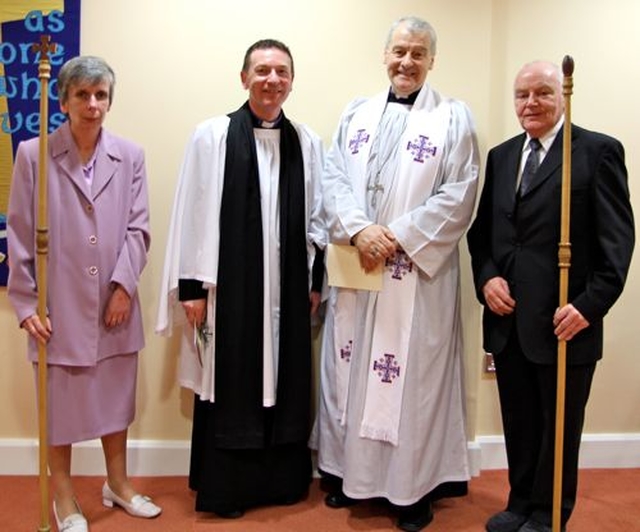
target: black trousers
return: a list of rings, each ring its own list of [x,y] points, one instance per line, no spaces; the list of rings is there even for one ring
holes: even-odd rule
[[[509,471],[510,492],[507,509],[531,517],[537,521],[550,526],[552,521],[557,372],[557,366],[536,364],[528,360],[523,353],[515,328],[504,350],[494,355]],[[561,511],[563,524],[567,522],[575,505],[577,488],[579,448],[584,421],[585,409],[588,399],[595,367],[596,363],[575,366],[567,364],[565,398],[563,477]]]

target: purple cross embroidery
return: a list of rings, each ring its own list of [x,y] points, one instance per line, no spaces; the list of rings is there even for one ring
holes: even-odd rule
[[[405,274],[412,271],[413,264],[406,253],[402,251],[398,251],[392,258],[386,259],[385,265],[388,270],[392,272],[391,277],[394,279],[401,280]]]
[[[400,375],[400,367],[394,359],[396,355],[390,354],[384,354],[384,356],[377,361],[374,360],[373,371],[378,373],[378,375],[384,383],[392,383],[392,379],[394,379]]]
[[[355,136],[349,141],[348,146],[351,151],[351,154],[355,154],[359,152],[359,148],[361,144],[367,143],[370,137],[370,135],[365,132],[365,129],[358,129]]]
[[[437,147],[432,144],[429,140],[429,138],[423,135],[419,135],[419,138],[413,143],[410,141],[408,142],[406,150],[410,151],[414,156],[414,161],[421,163],[425,163],[425,158],[422,156],[435,156],[437,151]]]
[[[350,362],[350,358],[352,353],[352,348],[353,342],[351,339],[344,348],[340,348],[340,357],[346,362]]]

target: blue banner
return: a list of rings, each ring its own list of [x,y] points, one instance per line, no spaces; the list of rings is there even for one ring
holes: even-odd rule
[[[51,132],[66,119],[59,109],[56,86],[56,79],[59,69],[65,61],[79,54],[80,30],[80,0],[2,0],[0,7],[0,286],[6,285],[8,270],[6,252],[6,215],[14,156],[18,145],[23,140],[38,136],[40,127],[40,81],[38,75],[39,54],[33,51],[32,44],[40,42],[41,35],[49,35],[52,42],[56,44],[56,51],[50,54],[51,74],[49,85],[49,107],[48,128]]]

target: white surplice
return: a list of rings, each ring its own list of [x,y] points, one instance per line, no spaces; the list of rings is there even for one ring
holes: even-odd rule
[[[194,391],[203,400],[215,401],[215,304],[219,243],[219,223],[224,174],[227,133],[230,118],[223,116],[207,120],[197,127],[187,147],[179,178],[167,243],[156,330],[159,334],[171,335],[175,325],[182,325],[182,333],[178,377],[180,385]],[[263,330],[264,348],[263,381],[264,387],[263,406],[274,406],[276,397],[279,338],[280,294],[279,204],[280,130],[254,129],[260,182],[264,264],[264,291]],[[310,272],[315,254],[313,243],[324,248],[326,239],[322,210],[320,176],[323,160],[323,149],[321,139],[306,126],[292,122],[298,134],[303,155],[305,190],[306,232]],[[211,336],[201,361],[196,354],[193,329],[187,325],[183,310],[178,300],[178,279],[199,279],[209,291],[207,311],[207,326]]]
[[[444,482],[469,480],[464,408],[462,329],[461,331],[458,243],[470,223],[475,201],[479,168],[479,158],[473,122],[468,108],[461,102],[442,97],[425,84],[409,113],[397,108],[400,104],[386,104],[386,92],[369,99],[352,101],[343,114],[325,165],[323,189],[331,242],[346,245],[351,237],[372,222],[389,226],[417,272],[411,315],[411,322],[398,422],[396,442],[362,436],[363,417],[370,399],[372,341],[381,325],[376,323],[380,292],[351,291],[355,321],[349,348],[337,353],[335,334],[340,331],[345,309],[338,305],[345,289],[331,288],[325,325],[321,366],[321,396],[311,444],[318,449],[318,467],[343,479],[343,492],[354,498],[384,497],[395,504],[410,505]],[[394,152],[386,142],[393,137]],[[376,139],[382,127],[384,139]]]

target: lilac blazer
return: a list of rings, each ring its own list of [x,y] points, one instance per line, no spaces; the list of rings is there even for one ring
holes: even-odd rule
[[[48,150],[48,225],[49,234],[48,263],[48,311],[53,331],[47,350],[49,363],[76,366],[92,366],[102,359],[119,354],[136,352],[144,346],[144,335],[137,287],[141,273],[146,263],[150,242],[148,200],[144,154],[141,148],[126,140],[112,135],[103,129],[97,148],[93,183],[91,187],[84,177],[78,152],[71,135],[69,124],[65,123],[50,135]],[[35,229],[37,223],[39,142],[36,138],[20,143],[17,151],[10,194],[8,214],[8,250],[9,264],[8,295],[20,323],[37,312],[36,257]],[[110,330],[103,326],[103,313],[112,289],[112,283],[120,283],[132,298],[131,316],[127,323]],[[37,343],[30,337],[28,355],[31,361],[37,360]]]

